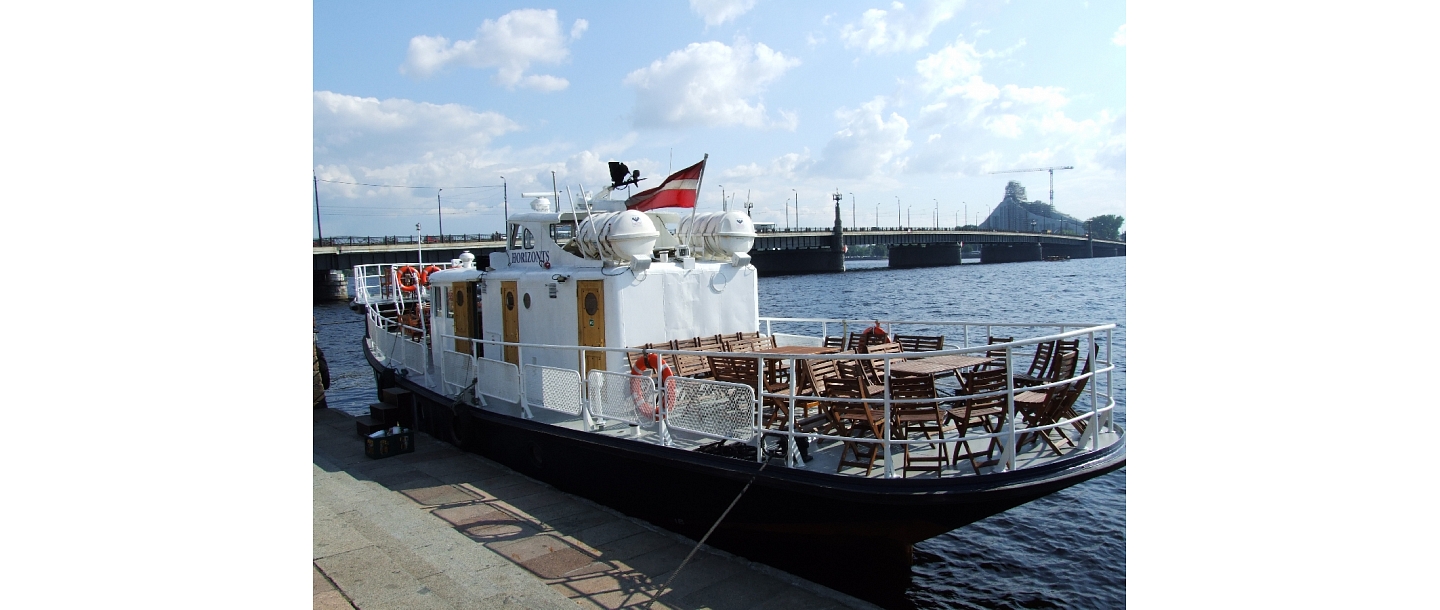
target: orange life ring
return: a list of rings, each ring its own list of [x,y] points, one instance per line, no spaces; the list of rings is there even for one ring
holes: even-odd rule
[[[400,289],[405,292],[413,292],[417,290],[419,272],[412,266],[407,265],[402,267],[398,270]]]
[[[429,286],[429,278],[430,274],[441,271],[440,267],[433,265],[428,265],[420,273],[419,278],[421,286]]]
[[[654,374],[658,374],[660,386],[665,388],[666,394],[662,403],[665,414],[669,414],[673,409],[673,405],[676,399],[677,390],[676,385],[669,382],[674,373],[669,366],[659,354],[650,353],[643,355],[632,364],[631,373],[638,377],[648,377]],[[643,382],[639,379],[631,379],[631,394],[636,403],[638,412],[643,418],[654,421],[660,409],[649,401],[645,391]]]

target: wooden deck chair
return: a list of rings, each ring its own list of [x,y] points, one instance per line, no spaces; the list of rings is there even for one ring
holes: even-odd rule
[[[1059,421],[1063,419],[1072,419],[1078,417],[1079,413],[1073,408],[1084,391],[1091,378],[1085,377],[1076,380],[1070,385],[1066,395],[1057,407],[1054,416],[1054,421]],[[1077,419],[1071,423],[1076,431],[1083,434],[1087,423],[1084,419]],[[1093,352],[1087,358],[1080,375],[1085,375],[1092,371]],[[1075,446],[1074,442],[1069,439],[1067,435],[1061,435],[1071,446]]]
[[[995,433],[1003,426],[1007,413],[1007,396],[1003,393],[992,396],[977,396],[984,394],[1004,392],[1006,388],[1006,373],[1001,368],[963,374],[964,399],[947,408],[946,423],[954,423],[957,438],[964,438],[972,427],[978,427],[988,433]],[[957,442],[952,459],[952,465],[963,458],[969,460],[977,474],[981,466],[991,463],[991,456],[1000,445],[998,438],[992,437],[987,444],[984,463],[979,460],[980,454],[976,453],[966,440]],[[965,449],[965,454],[960,453],[961,444]],[[977,397],[965,399],[965,394]]]
[[[1043,399],[1032,402],[1022,401],[1019,395],[1016,399],[1017,415],[1021,416],[1026,428],[1034,428],[1055,423],[1062,405],[1073,384],[1061,383],[1043,390]],[[1054,376],[1046,382],[1067,380],[1074,376],[1077,353],[1073,351],[1064,351],[1059,354]],[[1057,432],[1063,439],[1066,434],[1059,428],[1053,428],[1048,430],[1022,433],[1017,440],[1017,447],[1026,445],[1034,441],[1037,437],[1045,442],[1058,455],[1062,455],[1061,451],[1050,435]],[[1040,392],[1025,392],[1031,396]]]
[[[710,374],[708,362],[704,356],[674,355],[675,363],[675,374],[683,377],[698,378],[706,377]],[[694,339],[672,340],[670,349],[693,351],[698,349]]]
[[[716,355],[707,357],[715,381],[720,381],[740,384],[756,389],[759,376],[757,360],[752,357]],[[778,422],[782,423],[789,418],[788,398],[763,396],[761,402],[765,413],[761,427],[771,427]],[[767,382],[758,390],[771,394],[786,394],[789,390],[788,383]]]
[[[1006,369],[1006,351],[1004,348],[988,350],[985,354],[985,356],[993,359],[980,367],[983,370],[998,369],[1002,370]],[[1005,337],[989,336],[987,345],[992,345],[1008,343],[1014,341],[1014,337]]]
[[[943,349],[944,343],[944,336],[934,336],[902,335],[898,334],[894,336],[894,341],[900,344],[903,351],[909,352],[932,351],[939,351]]]
[[[825,395],[829,397],[851,399],[831,402],[829,415],[840,435],[853,440],[843,441],[836,472],[840,472],[846,467],[864,467],[867,478],[871,473],[876,459],[883,451],[877,441],[881,438],[882,432],[880,421],[884,414],[875,411],[873,406],[861,400],[868,397],[863,381],[856,379],[826,379]],[[862,439],[870,439],[869,443]]]
[[[884,372],[885,368],[883,361],[872,359],[859,359],[860,364],[865,368],[867,379],[874,383],[884,384]],[[897,354],[904,353],[899,343],[893,342],[864,345],[861,353],[872,354]],[[905,360],[902,358],[893,358],[892,362],[899,362]]]
[[[823,340],[823,346],[829,348],[845,349],[845,337],[841,336],[825,336]]]
[[[1051,365],[1051,361],[1055,348],[1055,342],[1051,341],[1037,344],[1030,366],[1025,373],[1018,373],[1014,375],[1014,386],[1019,387],[1028,387],[1042,384]]]
[[[905,403],[892,402],[890,410],[893,423],[892,428],[893,439],[908,440],[911,434],[918,432],[926,439],[933,439],[939,442],[928,444],[934,455],[920,455],[916,448],[921,445],[903,444],[904,462],[901,475],[908,477],[909,471],[933,471],[940,477],[946,465],[950,463],[944,432],[944,415],[933,375],[897,377],[890,379],[890,396],[892,400],[924,400],[929,402]]]

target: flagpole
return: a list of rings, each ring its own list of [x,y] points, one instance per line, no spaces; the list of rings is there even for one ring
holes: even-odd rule
[[[692,207],[690,230],[687,236],[687,245],[693,257],[694,255],[693,240],[693,236],[696,230],[695,219],[699,201],[699,194],[703,181],[703,177],[708,159],[708,153],[705,153],[702,159],[701,170],[696,186],[695,203]]]

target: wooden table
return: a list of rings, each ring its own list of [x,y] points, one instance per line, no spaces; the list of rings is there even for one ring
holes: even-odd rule
[[[954,373],[958,374],[959,370],[985,364],[994,361],[993,357],[961,355],[948,355],[906,360],[898,362],[892,362],[889,369],[892,374],[897,373],[904,375],[932,375]],[[877,370],[881,369],[882,365],[877,360],[876,365]]]
[[[813,355],[834,354],[840,352],[839,348],[834,347],[790,345],[792,346],[782,346],[760,350],[753,353],[787,355]]]

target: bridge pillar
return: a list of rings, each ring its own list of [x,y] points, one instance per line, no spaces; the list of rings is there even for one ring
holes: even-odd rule
[[[981,263],[994,263],[1042,261],[1044,256],[1043,248],[1039,242],[1034,243],[998,244],[987,244],[982,247],[981,256]]]
[[[815,273],[836,273],[845,271],[844,254],[842,249],[819,248],[813,249],[779,250],[754,250],[750,251],[751,261],[760,276],[768,276]]]
[[[315,270],[314,274],[313,301],[317,303],[326,302],[345,301],[349,300],[348,285],[345,272],[337,270]]]
[[[1094,241],[1093,237],[1087,234],[1086,247],[1087,254],[1087,258],[1094,258]]]
[[[961,246],[957,243],[950,244],[935,244],[903,246],[899,245],[893,245],[889,247],[889,268],[909,268],[947,266],[961,264]]]

